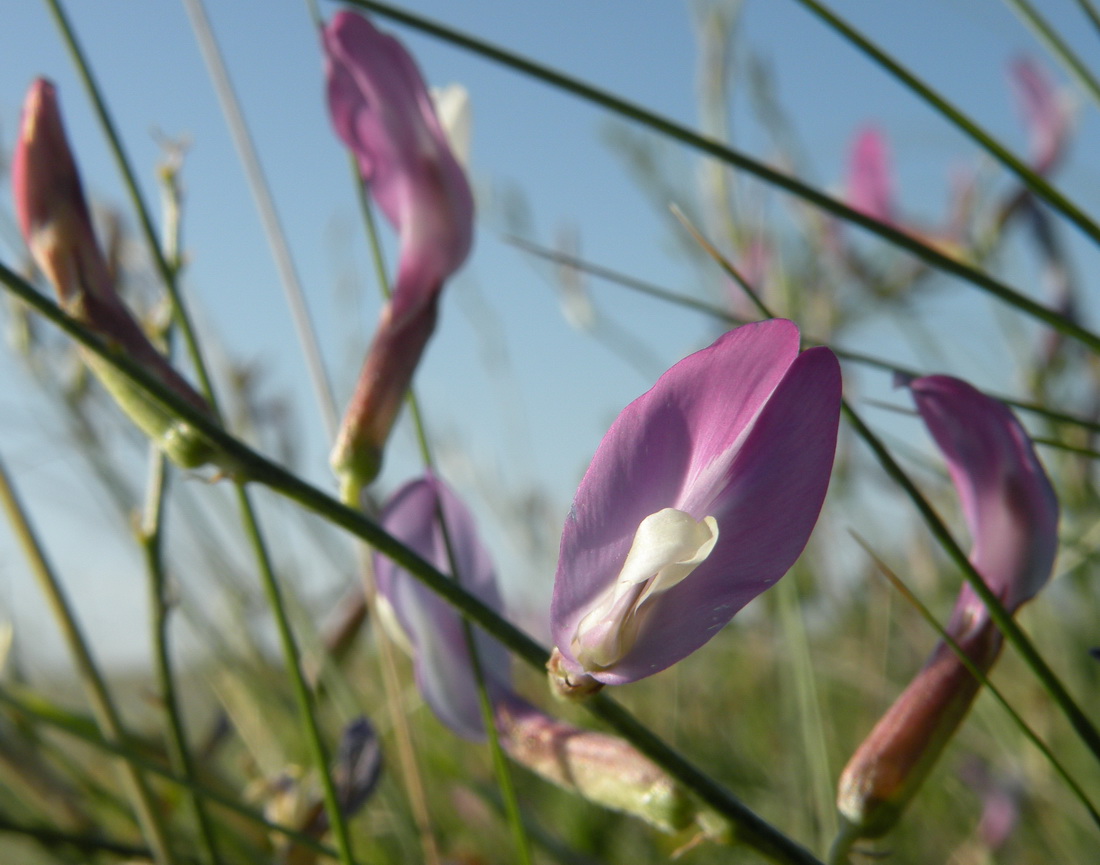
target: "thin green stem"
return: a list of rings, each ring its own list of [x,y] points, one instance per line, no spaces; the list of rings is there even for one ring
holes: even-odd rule
[[[606,281],[659,300],[701,313],[727,325],[747,324],[748,319],[732,315],[719,306],[675,292],[609,268],[515,237],[505,237],[507,241],[529,253],[581,271]],[[1100,422],[1053,409],[1036,403],[989,391],[982,392],[1014,408],[1044,417],[1049,420],[1081,427],[1094,432],[1100,432]],[[837,357],[844,361],[917,378],[928,374],[890,360],[830,345]],[[809,345],[827,345],[826,341],[804,334],[804,342]]]
[[[883,51],[849,24],[817,0],[796,0],[899,81],[981,147],[1012,173],[1030,190],[1060,212],[1094,242],[1100,243],[1100,226],[1047,180],[1013,154],[992,136],[944,97]],[[1080,72],[1088,77],[1085,87],[1095,87],[1095,82],[1082,66]],[[1021,0],[1005,0],[1019,8],[1028,6]]]
[[[395,736],[406,791],[426,861],[437,864],[441,859],[436,841],[424,786],[408,720],[401,706],[401,686],[397,671],[393,642],[383,628],[377,628],[376,633],[388,709]],[[391,295],[381,247],[371,206],[353,158],[349,155],[349,165],[368,237],[380,292],[387,301]],[[369,555],[364,556],[363,568],[365,600],[375,622],[377,588],[373,577],[373,565]],[[422,451],[426,450],[427,444],[421,425],[416,425]],[[357,489],[347,503],[354,507],[358,505],[361,491]],[[410,396],[412,415],[419,420],[418,408]]]
[[[1069,773],[1050,749],[1012,707],[1002,693],[989,679],[986,673],[975,664],[924,603],[920,601],[904,582],[873,550],[867,541],[853,532],[855,538],[890,582],[933,628],[939,636],[953,651],[971,674],[988,690],[1023,734],[1043,755],[1087,811],[1095,824],[1100,828],[1100,815],[1084,790]]]
[[[2,460],[0,460],[0,500],[17,539],[24,552],[72,656],[82,685],[102,735],[110,742],[121,743],[126,739],[120,716],[68,600],[65,590],[53,570],[14,488]],[[124,785],[143,833],[158,865],[174,865],[178,861],[173,853],[162,817],[162,810],[142,775],[132,763],[124,760],[118,763]]]
[[[791,176],[753,159],[717,140],[700,134],[671,120],[580,80],[437,22],[375,0],[348,0],[354,4],[485,57],[599,106],[744,171],[835,216],[857,225],[917,257],[936,269],[956,276],[1100,353],[1100,337],[1058,312],[1042,305],[990,275],[940,251],[902,230],[873,218]]]
[[[311,693],[302,668],[301,657],[295,637],[291,628],[282,595],[259,524],[256,513],[244,484],[237,483],[236,492],[247,538],[254,551],[259,568],[262,586],[273,614],[293,693],[298,706],[312,759],[318,769],[326,811],[342,865],[355,865],[350,836],[330,770],[329,756],[322,737]]]
[[[1068,70],[1071,75],[1096,103],[1100,105],[1100,83],[1080,58],[1060,36],[1047,20],[1042,17],[1033,5],[1025,0],[1004,0],[1033,30],[1048,49]],[[1096,25],[1095,11],[1086,6],[1084,8]]]
[[[168,482],[167,459],[155,445],[151,445],[149,482],[144,513],[138,532],[138,539],[144,555],[149,583],[149,589],[154,667],[167,722],[168,744],[173,767],[184,778],[194,781],[195,771],[183,723],[169,646],[168,629],[170,610],[166,575],[163,557],[163,508]],[[220,861],[213,827],[201,797],[192,792],[190,798],[198,830],[200,849],[204,862],[214,865]]]
[[[1077,0],[1078,5],[1097,31],[1100,32],[1100,13],[1090,0]]]
[[[240,475],[263,485],[366,542],[422,582],[529,665],[542,670],[550,657],[547,650],[367,517],[360,509],[348,506],[255,451],[168,389],[132,360],[111,350],[95,335],[0,262],[0,279],[12,292],[79,343],[118,369],[166,410],[189,424],[234,462]],[[787,865],[820,865],[820,861],[785,834],[756,815],[730,793],[648,729],[612,699],[601,694],[585,703],[588,710],[602,719],[665,770],[686,789],[693,792],[733,824],[738,840]]]
[[[99,854],[108,854],[130,860],[148,860],[152,856],[150,849],[95,835],[87,835],[70,832],[43,825],[25,825],[0,814],[0,833],[18,835],[35,841],[45,848],[66,847],[78,852],[85,856],[93,857]]]
[[[176,274],[159,242],[150,211],[145,202],[129,159],[85,54],[59,0],[45,0],[57,24],[101,124],[129,195],[150,255],[168,293],[170,302],[190,359],[194,367],[203,391],[217,415],[217,406],[208,371],[195,335],[195,331],[179,291]]]

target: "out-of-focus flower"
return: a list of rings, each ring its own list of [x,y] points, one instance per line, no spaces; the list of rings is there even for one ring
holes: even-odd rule
[[[114,276],[97,241],[76,165],[66,138],[54,84],[39,78],[30,87],[23,110],[19,137],[12,166],[12,180],[16,211],[21,229],[36,264],[55,287],[61,307],[113,347],[143,367],[181,398],[205,413],[207,404],[155,348],[115,291]],[[175,419],[121,373],[94,353],[84,352],[85,361],[128,416],[176,462],[185,467],[195,467],[216,458],[213,448],[189,426]]]
[[[852,207],[882,222],[894,224],[895,218],[894,189],[885,137],[877,127],[868,127],[860,132],[852,146],[849,158],[849,170],[847,188],[847,200]]]
[[[507,657],[500,645],[479,632],[476,645],[494,714],[494,721],[502,748],[515,760],[551,782],[605,807],[632,814],[664,831],[678,831],[699,818],[704,832],[719,831],[665,772],[620,738],[579,728],[546,715],[512,692]],[[469,650],[458,613],[408,573],[383,556],[375,554],[378,597],[388,605],[408,644],[421,693],[438,718],[458,735],[475,741],[485,737]],[[430,476],[406,484],[393,495],[381,514],[381,526],[445,573],[453,573],[440,520],[442,514],[462,585],[495,610],[501,609],[493,568],[478,539],[471,516],[457,496],[438,479]]]
[[[799,331],[789,320],[770,320],[735,329],[666,371],[652,389],[625,408],[602,441],[577,492],[563,531],[551,610],[551,627],[556,649],[551,664],[551,681],[563,695],[581,696],[606,684],[623,684],[657,673],[696,650],[717,633],[739,609],[778,580],[801,554],[817,518],[827,488],[835,450],[841,389],[838,361],[828,348],[815,348],[799,353]]]
[[[356,501],[359,489],[378,475],[384,446],[436,320],[438,295],[445,280],[464,263],[472,243],[474,204],[467,177],[453,154],[426,87],[413,59],[396,39],[377,30],[369,20],[350,12],[338,12],[324,30],[328,106],[335,131],[354,155],[374,200],[399,234],[399,262],[391,299],[386,305],[330,460],[349,501]]]
[[[895,228],[948,255],[962,258],[965,252],[964,241],[970,217],[973,195],[973,178],[969,174],[956,176],[953,180],[950,205],[947,217],[941,226],[921,227],[900,215],[895,199],[894,174],[885,135],[878,127],[871,126],[864,129],[857,135],[850,151],[846,189],[846,200],[851,207],[879,221]],[[843,244],[835,238],[830,242],[845,252]]]
[[[1030,167],[1039,175],[1046,175],[1056,167],[1064,155],[1072,126],[1073,106],[1066,96],[1055,89],[1043,67],[1029,57],[1022,56],[1015,59],[1010,66],[1011,80],[1028,134]]]
[[[1026,432],[1007,407],[960,380],[945,376],[931,376],[907,381],[920,414],[946,460],[972,538],[971,563],[1010,613],[1035,595],[1050,577],[1057,546],[1058,503]],[[940,642],[922,670],[881,719],[850,760],[839,781],[838,809],[856,833],[867,838],[889,831],[970,708],[980,684],[946,643]],[[980,671],[990,670],[999,653],[1003,638],[975,591],[967,584],[962,588],[946,630]]]

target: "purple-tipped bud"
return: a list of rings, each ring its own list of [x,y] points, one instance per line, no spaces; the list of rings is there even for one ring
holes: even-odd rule
[[[377,30],[365,17],[349,12],[338,12],[324,30],[328,105],[335,131],[354,155],[373,198],[400,235],[399,263],[392,299],[385,309],[332,456],[332,466],[345,487],[344,498],[354,502],[358,489],[378,474],[384,445],[425,346],[435,326],[437,297],[445,280],[464,263],[472,243],[474,203],[466,175],[453,154],[415,61],[395,38]]]
[[[112,273],[97,241],[76,165],[66,137],[54,85],[43,78],[32,83],[23,110],[19,137],[11,169],[16,212],[25,239],[35,262],[54,286],[62,307],[103,339],[142,366],[176,394],[200,410],[207,411],[206,403],[155,348],[116,293]],[[187,468],[200,465],[216,457],[210,445],[185,424],[175,419],[113,367],[93,353],[85,353],[86,362],[129,417],[174,460]]]
[[[1006,406],[956,378],[931,376],[904,382],[911,390],[920,414],[946,460],[972,538],[971,563],[1010,613],[1034,596],[1050,577],[1057,546],[1058,503],[1026,432]],[[890,830],[966,714],[981,685],[947,644],[940,642],[922,670],[881,719],[850,760],[839,782],[838,809],[857,834],[871,838]],[[1002,645],[1002,636],[969,583],[963,587],[946,630],[977,668],[984,672],[992,668]]]
[[[771,320],[738,328],[669,369],[651,390],[625,408],[602,441],[580,485],[564,527],[551,611],[551,626],[556,648],[551,664],[551,683],[564,695],[642,679],[686,657],[712,638],[740,608],[777,581],[801,554],[816,521],[827,488],[835,450],[841,391],[839,367],[833,352],[819,347],[800,353],[798,327],[786,320]]]

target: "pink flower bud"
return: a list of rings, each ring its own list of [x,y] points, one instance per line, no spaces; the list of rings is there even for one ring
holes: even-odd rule
[[[375,202],[398,232],[401,248],[392,299],[384,310],[330,461],[344,488],[344,498],[354,500],[360,487],[374,479],[380,469],[382,451],[424,349],[435,327],[437,298],[445,280],[464,263],[472,243],[474,204],[466,176],[451,150],[428,91],[412,57],[396,39],[377,30],[369,20],[349,11],[335,14],[323,34],[330,115],[336,132],[354,155]]]
[[[945,376],[929,376],[907,382],[922,417],[945,458],[972,538],[971,563],[1010,613],[1035,595],[1050,577],[1057,546],[1058,502],[1026,432],[1006,406],[957,379]],[[946,643],[940,642],[923,669],[893,704],[850,760],[839,782],[838,809],[856,833],[867,838],[881,835],[892,827],[966,714],[981,685]],[[1001,649],[1002,637],[976,593],[967,583],[962,589],[946,631],[957,642],[976,667],[983,672],[991,669]]]
[[[54,286],[62,308],[105,341],[136,362],[194,407],[206,411],[208,406],[151,343],[143,330],[117,295],[111,271],[97,241],[76,165],[66,138],[54,85],[43,78],[32,83],[25,102],[12,169],[14,199],[20,227],[36,264]],[[85,361],[126,414],[178,464],[192,468],[215,458],[211,446],[186,424],[179,421],[111,365],[94,353],[86,352]]]

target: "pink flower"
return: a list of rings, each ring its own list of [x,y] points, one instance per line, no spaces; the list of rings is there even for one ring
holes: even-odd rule
[[[97,241],[75,160],[68,144],[53,83],[39,78],[29,88],[22,115],[20,133],[12,165],[12,178],[15,206],[20,228],[36,264],[54,286],[61,306],[71,315],[160,380],[167,387],[200,410],[208,411],[206,403],[153,345],[117,294],[112,273]],[[115,368],[90,351],[83,358],[126,414],[178,464],[193,468],[215,457],[208,443],[168,413]]]
[[[847,202],[855,209],[882,222],[893,225],[896,221],[893,182],[885,137],[877,127],[867,127],[857,136],[850,153],[847,192]]]
[[[679,362],[622,412],[601,443],[578,490],[564,528],[551,611],[551,629],[557,647],[551,662],[552,679],[564,692],[579,695],[605,684],[623,684],[656,673],[695,651],[717,633],[739,609],[779,579],[801,554],[818,516],[828,484],[835,450],[841,388],[838,362],[830,350],[818,347],[799,353],[799,329],[787,320],[769,320],[730,331],[709,347]]]
[[[437,300],[444,281],[465,262],[472,242],[474,204],[466,175],[452,153],[426,87],[413,59],[396,39],[377,30],[366,18],[350,12],[338,12],[324,30],[328,104],[335,131],[354,155],[374,200],[398,232],[400,243],[399,263],[392,298],[384,310],[332,456],[333,467],[345,486],[345,498],[353,500],[359,488],[378,474],[382,451],[421,356],[435,326]]]
[[[1057,546],[1058,505],[1055,494],[1024,429],[1007,407],[960,380],[945,376],[929,376],[907,382],[922,417],[947,461],[973,543],[969,560],[1010,613],[1033,597],[1050,577]],[[850,760],[839,781],[838,810],[865,838],[885,833],[892,826],[967,713],[980,685],[950,647],[941,641],[922,670],[881,719]],[[989,671],[999,654],[1003,638],[977,595],[968,583],[962,588],[946,630],[979,669]]]

